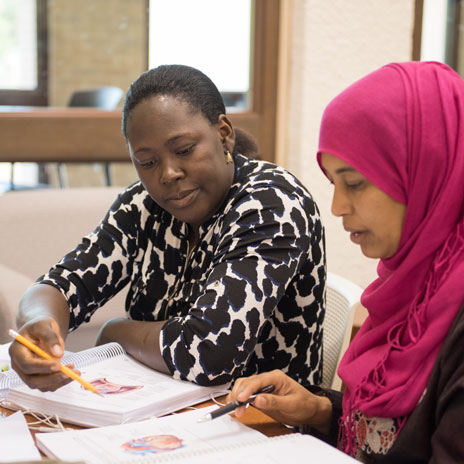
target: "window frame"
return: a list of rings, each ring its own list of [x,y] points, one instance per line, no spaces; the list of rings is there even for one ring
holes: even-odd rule
[[[8,89],[0,89],[0,105],[6,105],[43,106],[48,106],[48,54],[47,50],[48,45],[47,22],[47,0],[36,0],[37,41],[37,72],[38,84],[36,89],[32,90]]]
[[[250,107],[248,111],[228,114],[234,126],[239,127],[254,136],[258,144],[260,158],[268,161],[275,162],[276,156],[276,141],[277,103],[280,17],[280,6],[281,0],[255,0],[252,15],[252,33],[250,91]]]
[[[459,54],[460,42],[462,41],[460,29],[461,30],[462,17],[461,19],[462,11],[462,0],[448,0],[447,7],[447,25],[446,30],[445,53],[445,63],[458,72],[459,73],[464,64],[460,62],[460,52]]]
[[[420,61],[421,57],[422,26],[423,21],[424,7],[424,0],[415,0],[414,7],[414,20],[413,31],[412,50],[412,54],[411,59],[414,61]]]

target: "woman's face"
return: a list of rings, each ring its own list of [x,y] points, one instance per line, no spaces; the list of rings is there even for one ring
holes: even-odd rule
[[[224,152],[225,148],[232,149],[234,141],[234,134],[231,124],[225,116],[221,115],[217,124],[213,125],[200,113],[194,113],[187,103],[174,97],[161,95],[145,99],[135,107],[128,122],[127,132],[130,155],[142,183],[155,202],[178,219],[187,223],[196,229],[216,212],[225,198],[233,181],[234,171],[233,163],[227,164]]]
[[[399,246],[404,218],[406,211],[406,206],[393,199],[345,162],[324,152],[321,159],[324,170],[334,187],[332,205],[332,212],[335,216],[342,217],[344,229],[350,233],[351,240],[360,246],[364,255],[371,258],[389,258],[396,252]]]

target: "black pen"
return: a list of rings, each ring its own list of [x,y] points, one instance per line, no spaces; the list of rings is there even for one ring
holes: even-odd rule
[[[211,420],[219,417],[229,413],[241,406],[247,405],[255,399],[258,394],[265,393],[270,393],[275,390],[273,385],[268,385],[258,390],[258,391],[253,394],[244,402],[234,401],[211,412],[200,418],[197,422],[203,422]]]

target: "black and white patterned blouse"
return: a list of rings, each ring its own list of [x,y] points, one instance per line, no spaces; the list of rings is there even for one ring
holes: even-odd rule
[[[120,194],[99,226],[38,281],[55,286],[64,294],[70,308],[70,330],[75,329],[125,286],[130,285],[126,301],[126,311],[131,319],[148,321],[166,321],[161,332],[160,345],[162,355],[174,377],[206,385],[223,384],[235,378],[278,368],[300,382],[318,384],[321,378],[322,326],[325,310],[325,265],[324,232],[316,205],[307,191],[290,173],[270,163],[248,159],[236,154],[234,180],[228,195],[217,213],[200,227],[200,241],[192,251],[188,249],[188,227],[156,204],[138,181]]]

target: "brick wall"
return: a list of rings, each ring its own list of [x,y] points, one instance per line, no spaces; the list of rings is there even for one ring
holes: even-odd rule
[[[49,86],[50,106],[65,106],[73,90],[86,89],[107,85],[119,86],[125,92],[132,81],[142,72],[147,69],[147,23],[146,0],[49,0],[48,7],[49,75]]]
[[[131,82],[147,69],[148,58],[147,47],[147,29],[148,25],[147,0],[48,0],[49,86],[49,105],[54,106],[66,106],[73,91],[90,89],[108,85],[120,87],[125,93]],[[67,186],[85,186],[104,185],[103,166],[99,164],[93,165],[67,165],[65,170]],[[114,185],[127,185],[138,177],[131,163],[117,163],[111,168]],[[56,171],[53,167],[49,169],[51,184],[57,184]]]

